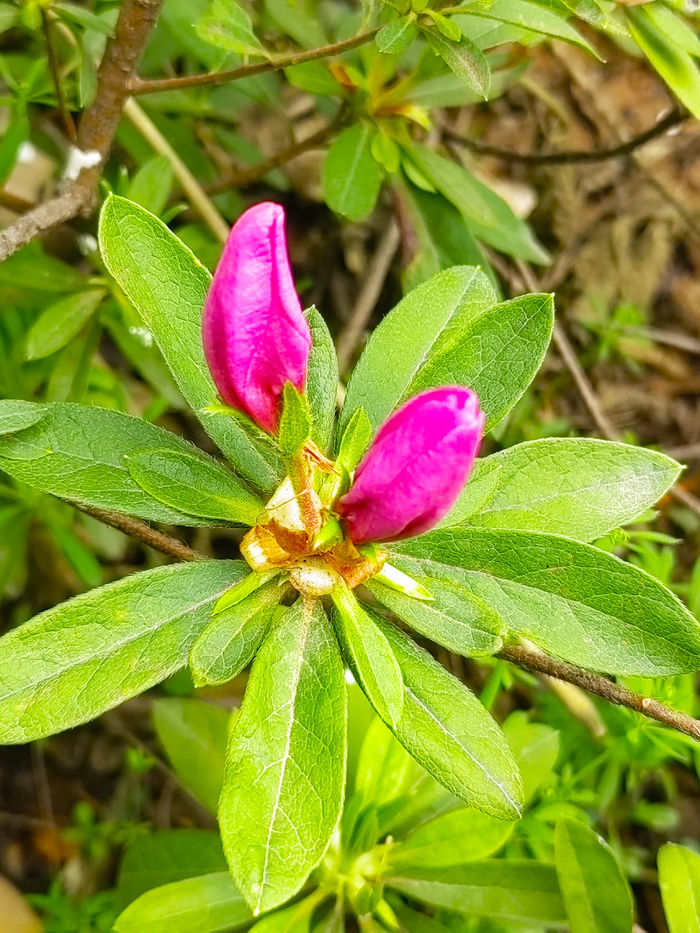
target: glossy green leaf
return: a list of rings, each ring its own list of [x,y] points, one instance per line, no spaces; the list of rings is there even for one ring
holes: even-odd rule
[[[667,38],[643,9],[630,8],[625,11],[632,35],[652,65],[680,100],[694,116],[700,119],[700,68],[690,53]]]
[[[409,16],[385,24],[378,32],[375,41],[378,49],[385,54],[400,55],[409,48],[418,34],[418,28],[414,19]]]
[[[503,644],[502,634],[505,630],[504,622],[496,612],[482,600],[475,596],[465,587],[454,581],[445,582],[436,580],[421,573],[413,579],[429,587],[434,599],[430,601],[418,600],[392,589],[372,579],[365,584],[375,598],[415,631],[454,652],[469,657],[489,656],[498,652]]]
[[[22,482],[56,496],[107,509],[112,509],[145,519],[187,525],[200,525],[208,522],[163,504],[139,486],[128,472],[125,456],[147,448],[167,449],[187,457],[199,453],[192,445],[175,435],[144,421],[117,411],[58,402],[35,406],[40,417],[34,425],[11,435],[0,436],[0,468]],[[0,422],[12,424],[13,420],[29,418],[29,402],[0,401]]]
[[[343,668],[335,636],[319,602],[305,605],[300,598],[277,624],[263,644],[252,669],[243,704],[231,732],[224,786],[219,807],[219,821],[226,854],[238,886],[254,910],[267,910],[279,905],[298,891],[326,849],[341,810],[345,776],[346,700]]]
[[[432,183],[466,218],[473,233],[478,239],[507,254],[539,263],[548,262],[548,254],[537,240],[526,222],[516,216],[503,199],[461,165],[419,144],[411,144],[404,148],[409,159]]]
[[[468,333],[486,311],[495,304],[496,297],[486,276],[475,267],[458,266],[439,273],[409,293],[383,320],[373,333],[351,376],[341,417],[341,427],[345,427],[356,408],[363,405],[374,431],[403,400],[413,394],[412,385],[421,370],[443,346],[459,333]]]
[[[47,410],[45,406],[30,401],[0,399],[0,435],[13,434],[33,426],[42,420]],[[2,448],[0,441],[0,454]]]
[[[671,933],[700,933],[700,854],[686,847],[671,843],[667,843],[659,849],[658,858],[659,884],[666,918]]]
[[[384,879],[386,884],[416,899],[432,905],[469,914],[525,924],[560,925],[567,920],[554,866],[531,860],[508,860],[490,859],[446,870],[427,867]]]
[[[679,476],[682,467],[673,460],[658,452],[626,444],[594,439],[574,438],[550,438],[523,443],[479,461],[454,508],[441,525],[446,528],[463,520],[471,526],[548,532],[587,541],[591,541],[636,518],[660,499]],[[478,511],[468,508],[480,482],[491,474],[495,482],[494,492]],[[465,520],[460,518],[465,512],[472,512]]]
[[[68,344],[80,331],[95,312],[106,294],[101,288],[95,290],[79,292],[68,296],[49,306],[34,323],[27,336],[26,358],[30,360],[46,358]]]
[[[326,202],[331,209],[352,221],[360,221],[366,219],[371,213],[376,203],[381,184],[381,172],[371,153],[371,127],[366,123],[357,123],[346,129],[336,137],[329,150],[323,167],[323,188]]]
[[[226,683],[236,677],[253,659],[268,631],[282,593],[279,583],[275,581],[253,593],[243,600],[216,614],[195,641],[190,654],[189,662],[195,685],[199,687]]]
[[[486,430],[492,428],[513,406],[527,389],[543,362],[551,337],[554,320],[553,296],[533,294],[523,296],[493,306],[463,331],[452,336],[423,366],[411,385],[411,394],[443,385],[466,385],[477,393],[481,408],[487,415]]]
[[[522,783],[514,758],[500,729],[475,696],[427,653],[393,625],[378,621],[398,660],[405,684],[404,711],[395,735],[413,757],[445,787],[468,804],[486,813],[506,819],[515,819],[520,815],[522,803]]]
[[[376,711],[387,724],[396,728],[401,719],[404,697],[404,687],[400,668],[390,644],[371,618],[364,610],[352,591],[341,585],[331,593],[336,610],[333,615],[333,622],[346,658],[357,679]]]
[[[572,933],[632,933],[633,921],[633,909],[632,894],[621,869],[612,851],[605,841],[580,821],[562,816],[557,823],[554,840],[556,869],[570,927]]]
[[[114,933],[211,933],[216,930],[237,930],[247,926],[252,918],[252,913],[227,872],[204,875],[174,882],[148,891],[135,900],[119,915],[113,927]]]
[[[216,813],[223,778],[230,714],[221,708],[195,699],[177,698],[163,698],[155,701],[152,708],[153,722],[159,739],[177,775],[188,788],[211,812]]]
[[[315,308],[310,308],[305,313],[312,335],[312,348],[309,360],[306,388],[312,423],[311,428],[311,438],[324,453],[329,452],[336,417],[338,385],[338,362],[333,339],[324,320]]]
[[[189,453],[157,448],[137,451],[125,457],[125,463],[130,475],[141,488],[168,507],[202,518],[253,525],[263,509],[263,503],[228,469],[203,453]]]
[[[141,207],[120,197],[110,196],[105,203],[100,219],[99,238],[105,264],[147,325],[167,362],[180,389],[206,430],[240,473],[256,487],[271,494],[281,477],[282,464],[261,431],[251,437],[235,417],[225,412],[212,412],[208,410],[217,403],[217,393],[205,360],[201,332],[201,316],[211,277],[189,249],[159,220]]]
[[[218,832],[195,829],[176,829],[138,835],[127,846],[120,863],[117,889],[120,903],[124,907],[145,892],[153,888],[195,876],[226,871],[227,867]]]
[[[595,48],[582,36],[580,32],[567,22],[568,10],[563,13],[545,5],[524,0],[494,0],[483,12],[488,18],[523,27],[549,37],[559,39],[582,48],[602,60]],[[471,5],[468,13],[473,16],[481,16],[482,10],[476,5]]]
[[[288,382],[284,387],[282,412],[280,418],[278,437],[278,443],[283,456],[287,459],[293,458],[304,446],[310,437],[311,419],[307,398]]]
[[[480,48],[466,36],[462,36],[457,40],[451,38],[434,28],[428,27],[421,30],[433,52],[442,58],[454,74],[484,99],[487,100],[491,77],[491,71],[486,58]]]
[[[417,565],[430,577],[459,581],[500,613],[512,635],[525,637],[550,654],[594,670],[623,675],[664,676],[697,670],[700,665],[700,624],[665,586],[641,569],[597,548],[549,534],[464,528],[434,531],[418,539],[394,545],[398,552],[413,558],[405,561],[395,552],[390,560],[410,575]]]
[[[222,593],[246,573],[241,561],[205,561],[157,567],[78,596],[36,616],[0,639],[0,741],[6,744],[28,742],[83,723],[158,683],[183,666],[196,635],[207,622],[213,605]]]

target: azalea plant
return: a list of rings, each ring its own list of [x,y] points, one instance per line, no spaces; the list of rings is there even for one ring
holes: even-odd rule
[[[150,330],[187,402],[225,458],[209,455],[172,433],[123,413],[71,403],[0,401],[0,468],[20,481],[90,510],[179,526],[248,525],[239,545],[243,560],[187,560],[145,571],[71,599],[13,630],[0,641],[0,734],[5,743],[32,741],[87,721],[189,665],[196,686],[224,684],[253,662],[244,700],[230,730],[217,815],[234,887],[246,904],[243,926],[298,895],[333,843],[341,815],[346,778],[347,668],[400,746],[451,796],[492,818],[515,821],[525,798],[516,757],[500,727],[471,691],[404,630],[468,658],[489,657],[522,640],[563,661],[611,675],[667,676],[699,669],[700,626],[683,604],[654,577],[590,543],[645,513],[678,478],[679,465],[660,453],[625,444],[585,439],[540,439],[476,460],[483,432],[493,430],[523,394],[542,363],[553,327],[553,296],[532,294],[501,303],[487,275],[474,266],[456,266],[438,273],[405,296],[373,333],[346,386],[340,415],[337,359],[328,329],[316,309],[301,310],[287,256],[282,208],[274,204],[256,204],[237,221],[213,278],[165,225],[133,202],[112,196],[104,204],[100,225],[102,260]],[[380,896],[361,905],[390,925]],[[375,861],[354,866],[369,883],[378,872]]]

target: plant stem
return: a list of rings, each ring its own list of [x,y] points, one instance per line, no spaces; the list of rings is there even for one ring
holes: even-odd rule
[[[182,187],[193,206],[216,237],[225,245],[229,232],[229,226],[210,199],[204,189],[164,136],[134,99],[130,98],[124,103],[124,113],[145,139],[157,153],[164,156],[170,161],[174,175]]]
[[[554,659],[537,650],[518,645],[506,646],[498,655],[520,667],[533,672],[540,673],[577,686],[614,704],[627,708],[694,738],[700,741],[700,722],[684,713],[674,710],[655,700],[637,693],[602,676],[571,664]]]
[[[186,89],[202,86],[215,86],[253,76],[283,69],[307,62],[335,56],[354,49],[371,41],[379,31],[378,27],[354,37],[314,49],[293,53],[287,56],[240,67],[227,71],[199,74],[165,79],[147,80],[132,78],[129,85],[130,92],[134,95]]]
[[[68,504],[80,511],[111,527],[112,527],[150,547],[179,561],[194,561],[206,559],[204,555],[197,552],[182,542],[151,527],[147,524],[137,519],[117,512],[83,504],[69,499]]]
[[[75,143],[77,139],[77,133],[75,123],[66,103],[61,81],[60,66],[53,38],[52,30],[53,22],[47,9],[41,8],[42,25],[47,49],[47,55],[55,89],[59,111],[67,134],[71,142]]]

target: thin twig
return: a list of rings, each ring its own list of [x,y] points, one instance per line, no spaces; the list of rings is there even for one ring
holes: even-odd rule
[[[192,205],[216,237],[225,245],[229,232],[229,226],[210,199],[204,189],[168,141],[135,100],[131,98],[124,103],[124,113],[155,151],[169,160],[174,175],[181,185]]]
[[[356,302],[349,319],[337,339],[337,352],[340,372],[344,373],[349,367],[356,349],[378,300],[392,262],[400,243],[400,232],[398,224],[392,217],[371,260]]]
[[[0,263],[35,237],[74,217],[92,205],[102,169],[121,119],[122,107],[128,95],[128,81],[134,73],[164,0],[123,0],[113,37],[108,42],[98,73],[97,90],[94,102],[83,115],[78,129],[77,146],[73,154],[79,158],[77,176],[61,194],[28,212],[0,233]]]
[[[508,162],[518,162],[533,165],[561,165],[603,161],[629,155],[646,144],[687,119],[687,115],[674,109],[650,129],[615,147],[599,150],[573,150],[550,153],[522,153],[493,146],[447,131],[445,135],[453,141],[480,155],[492,156]]]
[[[53,38],[52,31],[53,24],[51,16],[46,8],[41,9],[42,24],[47,50],[47,55],[55,89],[59,111],[68,137],[74,144],[77,140],[77,132],[74,120],[66,104],[61,79],[60,66]]]
[[[179,561],[195,561],[205,559],[205,557],[182,542],[155,529],[140,520],[110,510],[106,510],[74,501],[68,499],[68,504],[80,511],[111,527],[116,529],[150,547]]]
[[[280,70],[300,64],[325,58],[336,56],[359,47],[371,41],[378,31],[378,27],[354,37],[314,49],[293,53],[287,56],[236,68],[228,71],[208,73],[154,80],[147,80],[132,78],[129,87],[130,92],[135,95],[187,89],[202,86],[216,86],[261,74]]]
[[[506,647],[499,653],[500,657],[530,671],[547,675],[577,686],[614,704],[625,707],[672,728],[700,740],[700,721],[678,711],[674,710],[655,700],[637,693],[604,677],[568,663],[556,660],[538,651],[522,646],[515,645]]]
[[[208,185],[204,189],[209,196],[213,195],[235,188],[243,188],[254,184],[270,172],[284,165],[296,157],[306,152],[324,145],[343,125],[347,119],[344,107],[337,116],[328,124],[309,137],[295,142],[263,161],[248,168],[231,171],[228,175]]]

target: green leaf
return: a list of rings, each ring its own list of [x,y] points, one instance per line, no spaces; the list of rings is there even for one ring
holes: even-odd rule
[[[462,214],[468,222],[472,232],[478,239],[507,254],[539,263],[546,263],[549,257],[525,221],[517,217],[503,199],[461,165],[434,152],[420,144],[403,145],[409,159]]]
[[[118,882],[118,892],[121,905],[125,906],[150,889],[186,878],[228,870],[218,833],[196,829],[176,829],[163,831],[137,836],[127,847],[120,863]]]
[[[311,418],[307,399],[289,382],[284,387],[282,412],[280,418],[278,443],[283,456],[288,460],[293,458],[304,446],[309,439],[311,427]]]
[[[417,539],[392,546],[399,552],[415,559],[404,560],[394,551],[390,560],[412,576],[417,566],[431,578],[457,580],[501,614],[511,635],[527,638],[551,655],[595,670],[621,675],[664,676],[697,670],[700,665],[700,625],[674,595],[657,580],[638,568],[594,547],[555,535],[486,529],[456,528],[431,532]]]
[[[345,427],[358,406],[364,406],[374,431],[403,400],[414,394],[412,386],[420,371],[456,333],[469,333],[484,312],[494,305],[496,297],[486,276],[474,267],[458,266],[439,273],[409,293],[382,321],[373,333],[351,376],[341,417],[341,428]],[[392,366],[386,366],[390,358]]]
[[[270,633],[254,662],[243,704],[231,731],[224,786],[219,807],[219,819],[225,851],[237,883],[253,909],[263,911],[276,907],[297,892],[324,853],[341,811],[345,774],[346,700],[343,668],[335,636],[319,602],[307,605],[299,598]]]
[[[104,19],[77,3],[67,2],[53,2],[52,9],[61,13],[63,17],[76,23],[83,28],[93,30],[105,36],[112,36],[114,31],[111,25]]]
[[[333,622],[346,658],[356,677],[373,706],[382,719],[393,728],[397,727],[401,719],[404,697],[404,687],[400,667],[388,641],[359,603],[353,592],[340,584],[331,594],[336,610],[333,615]]]
[[[36,424],[42,420],[47,410],[45,406],[28,401],[0,399],[0,435],[13,434],[24,430]],[[0,452],[3,450],[0,442]]]
[[[254,525],[263,509],[263,503],[228,469],[203,453],[193,453],[157,448],[148,450],[140,450],[126,455],[125,463],[130,475],[140,487],[155,499],[169,507],[201,518]]]
[[[100,217],[99,240],[105,264],[150,329],[184,396],[207,431],[235,467],[246,479],[266,493],[271,493],[281,479],[283,465],[263,434],[251,438],[236,418],[226,413],[207,411],[217,403],[216,389],[205,360],[201,332],[201,316],[211,277],[189,249],[160,221],[141,207],[120,197],[110,196],[105,203]]]
[[[215,612],[212,619],[196,640],[191,652],[189,662],[194,682],[197,687],[227,683],[238,675],[254,658],[267,633],[282,595],[279,582],[275,581],[221,612]]]
[[[466,220],[453,204],[442,195],[427,192],[399,179],[394,184],[394,190],[405,205],[406,223],[412,227],[415,252],[401,274],[404,293],[409,291],[439,271],[461,264],[479,266],[488,277],[497,294],[499,290],[499,285],[483,253]]]
[[[152,158],[145,162],[131,180],[128,191],[129,200],[141,206],[154,215],[159,216],[165,208],[169,197],[173,182],[173,172],[172,163],[169,157],[160,155]]]
[[[29,360],[42,359],[56,352],[68,344],[71,339],[76,336],[98,308],[106,293],[101,289],[75,293],[66,297],[45,309],[30,329],[27,338],[26,358]]]
[[[338,385],[339,380],[337,355],[332,337],[324,320],[313,306],[304,312],[312,333],[312,348],[309,360],[306,389],[311,417],[311,438],[323,452],[329,452],[336,417]]]
[[[185,456],[197,455],[197,449],[179,437],[144,421],[116,411],[58,402],[35,406],[41,418],[32,426],[12,435],[6,434],[0,437],[0,468],[22,482],[56,496],[107,509],[113,509],[145,519],[187,525],[201,525],[209,522],[164,505],[142,489],[130,475],[125,462],[126,455],[148,448],[164,448]],[[0,420],[29,417],[29,403],[1,400],[0,405]]]
[[[230,717],[229,713],[219,707],[193,699],[181,698],[163,698],[155,701],[152,708],[153,722],[160,742],[164,748],[177,775],[193,794],[212,812],[216,812],[223,779],[225,758]]]
[[[418,34],[418,29],[414,17],[409,16],[385,24],[378,32],[375,41],[378,49],[385,54],[400,55],[409,48]]]
[[[349,473],[353,472],[359,463],[363,454],[369,445],[374,430],[364,407],[358,406],[352,413],[343,432],[339,446],[336,460],[338,464]]]
[[[658,855],[659,886],[670,933],[700,933],[700,855],[687,847],[667,842],[660,849]]]
[[[516,758],[523,781],[526,803],[530,802],[541,785],[552,777],[559,752],[559,733],[550,727],[540,723],[528,722],[527,714],[521,711],[517,711],[510,714],[503,725],[503,731]]]
[[[572,26],[566,21],[570,13],[565,8],[563,13],[552,8],[525,0],[494,0],[483,12],[477,4],[469,6],[469,14],[473,16],[484,16],[491,20],[514,24],[552,38],[557,38],[584,49],[602,61],[601,57],[594,47]]]
[[[381,184],[381,172],[371,153],[371,143],[372,131],[368,123],[355,123],[343,131],[332,143],[325,161],[323,171],[323,188],[325,201],[331,209],[353,221],[362,221],[370,215],[375,207]]]
[[[386,884],[416,899],[432,905],[473,915],[522,923],[562,925],[566,917],[554,867],[534,860],[514,860],[488,859],[447,870],[428,868],[402,873],[400,877],[385,878]]]
[[[661,34],[665,36],[671,46],[682,49],[694,57],[700,57],[700,37],[678,12],[661,3],[654,2],[646,5],[645,16]]]
[[[700,71],[691,54],[668,39],[666,35],[660,31],[645,11],[641,9],[626,9],[627,20],[633,37],[652,65],[681,101],[695,117],[700,119]]]
[[[552,438],[526,442],[479,461],[454,508],[442,525],[446,527],[465,521],[471,526],[549,532],[590,542],[633,520],[659,500],[680,475],[681,466],[663,454],[626,444],[594,439],[574,438]],[[495,482],[494,492],[478,511],[466,510],[467,504],[474,494],[469,488],[490,476]],[[462,517],[465,510],[472,512],[466,518]]]
[[[392,846],[388,850],[386,874],[400,873],[403,868],[420,868],[427,865],[433,868],[450,868],[467,862],[481,860],[498,851],[513,833],[516,823],[505,821],[471,808],[460,808],[441,815],[419,826],[402,842]]]
[[[295,903],[283,909],[267,915],[256,922],[250,929],[250,933],[310,933],[312,915],[321,900],[328,896],[327,892],[317,889],[314,893],[300,902]]]
[[[452,651],[467,657],[477,657],[493,655],[501,649],[503,642],[504,622],[496,612],[482,600],[476,597],[465,587],[454,581],[444,582],[420,574],[415,579],[429,588],[434,600],[429,602],[412,598],[371,579],[365,584],[375,598],[413,630]]]
[[[529,386],[544,360],[551,336],[554,320],[553,296],[532,294],[519,297],[494,306],[480,316],[471,326],[452,336],[423,366],[411,385],[411,394],[443,385],[466,385],[477,393],[481,408],[487,414],[486,429],[490,431],[515,404]]]
[[[484,99],[487,99],[491,78],[491,71],[487,60],[482,51],[468,37],[463,36],[457,41],[444,35],[436,29],[429,27],[421,30],[433,52],[442,58],[454,74]]]
[[[207,12],[196,24],[196,31],[203,40],[218,48],[244,55],[250,54],[267,56],[253,30],[251,19],[246,10],[234,0],[212,0]]]
[[[0,737],[4,744],[27,742],[81,724],[153,686],[183,666],[196,635],[207,622],[213,604],[225,590],[245,574],[243,563],[230,561],[207,561],[165,566],[143,572],[76,597],[34,617],[0,639]]]
[[[571,933],[632,933],[633,919],[633,904],[631,891],[613,852],[604,840],[580,821],[562,816],[557,822],[554,839],[556,869],[569,923]]]
[[[249,925],[253,915],[227,872],[222,872],[181,880],[149,890],[134,901],[119,915],[113,927],[114,933],[209,933],[219,929],[237,930]]]
[[[404,711],[395,735],[413,757],[445,787],[466,803],[486,813],[506,819],[516,819],[520,815],[522,802],[522,784],[514,758],[500,729],[475,696],[427,653],[394,626],[378,620],[378,624],[386,636],[399,662],[405,684]]]

